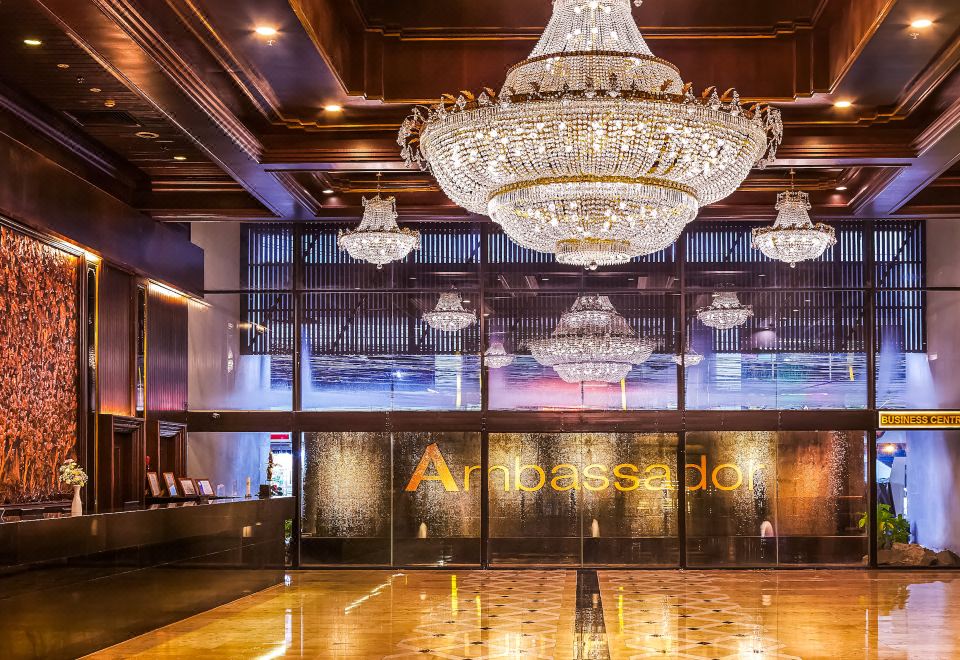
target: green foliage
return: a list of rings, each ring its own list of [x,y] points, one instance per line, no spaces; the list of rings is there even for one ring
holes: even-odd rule
[[[894,515],[891,505],[879,504],[877,510],[877,520],[878,540],[881,548],[890,548],[895,543],[909,543],[910,529],[909,521],[901,514]],[[863,513],[858,525],[861,529],[867,527],[869,520],[868,513]]]

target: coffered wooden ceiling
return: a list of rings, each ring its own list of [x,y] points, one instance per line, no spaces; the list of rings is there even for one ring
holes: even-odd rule
[[[429,175],[403,168],[395,142],[396,130],[412,103],[432,101],[443,92],[501,86],[507,67],[526,58],[550,15],[550,0],[1,0],[0,13],[0,109],[32,120],[33,134],[58,143],[78,173],[162,221],[253,220],[338,221],[360,217],[360,197],[375,190],[375,172],[384,171],[384,189],[398,196],[402,216],[409,221],[469,218],[448,201]],[[633,12],[654,53],[675,63],[695,86],[736,87],[750,99],[773,102],[783,110],[787,133],[775,167],[753,173],[735,195],[702,211],[701,217],[770,219],[776,193],[788,186],[788,169],[797,168],[797,185],[811,193],[818,218],[960,216],[960,3],[953,0],[648,0]],[[256,26],[276,27],[275,37],[257,35]],[[919,17],[934,21],[928,29],[909,27]],[[329,104],[343,105],[343,113],[324,111]],[[853,102],[848,109],[833,106],[839,99]],[[25,46],[27,37],[41,40],[41,46]]]

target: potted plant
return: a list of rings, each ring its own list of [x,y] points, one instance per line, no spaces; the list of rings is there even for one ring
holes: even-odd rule
[[[88,477],[84,470],[78,465],[74,459],[68,459],[59,467],[59,481],[74,488],[74,495],[71,506],[71,516],[79,516],[83,514],[82,505],[82,501],[80,495],[80,489],[88,482]]]
[[[891,549],[894,543],[909,543],[910,529],[909,521],[901,514],[894,515],[892,507],[887,504],[879,504],[877,508],[877,523],[878,541],[880,549]],[[869,523],[868,514],[864,512],[857,526],[863,530]]]

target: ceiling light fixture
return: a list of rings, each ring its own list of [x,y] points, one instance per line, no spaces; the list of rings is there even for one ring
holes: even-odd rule
[[[378,172],[377,195],[371,199],[362,198],[364,212],[360,225],[354,230],[339,233],[338,242],[340,248],[356,259],[376,264],[379,271],[384,264],[404,259],[411,251],[420,248],[420,232],[399,227],[397,221],[396,198],[391,196],[386,198],[381,197],[380,175]]]
[[[445,332],[455,332],[474,325],[477,321],[476,313],[468,311],[463,308],[460,294],[456,290],[442,293],[434,310],[423,314],[424,321],[434,329]]]
[[[329,104],[324,106],[324,110],[327,112],[338,113],[343,111],[343,106],[338,104]]]
[[[731,329],[745,324],[749,318],[754,317],[752,306],[741,304],[735,292],[717,292],[712,294],[712,302],[709,307],[701,308],[697,311],[697,316],[702,323],[709,327],[721,330]]]
[[[793,181],[794,171],[790,170],[791,189],[778,195],[776,206],[778,216],[772,226],[752,229],[752,246],[769,258],[788,263],[793,269],[798,262],[819,258],[829,248],[836,244],[835,232],[834,228],[822,223],[813,224],[808,212],[812,207],[808,193],[795,190]]]
[[[172,158],[176,161],[186,161],[188,157],[181,155],[176,155]]]
[[[848,187],[844,185],[840,185],[835,188],[836,191],[841,192],[848,190]]]
[[[328,195],[333,194],[336,192],[332,189],[327,188],[322,190],[322,193]]]
[[[570,310],[562,315],[560,321],[549,337],[530,342],[530,349],[535,360],[541,365],[551,367],[566,382],[572,383],[589,382],[619,382],[626,377],[634,365],[638,365],[648,360],[653,350],[653,343],[645,338],[640,338],[623,316],[618,313],[607,296],[597,295],[585,295],[577,298]]]
[[[143,139],[155,139],[159,138],[159,134],[155,132],[147,131],[140,131],[133,134],[137,137]]]
[[[271,26],[264,25],[258,26],[255,29],[256,34],[266,37],[273,37],[277,35],[278,31],[275,27]]]
[[[27,38],[22,41],[25,45],[33,47],[37,47],[41,46],[43,42],[41,40],[34,38]]]
[[[683,83],[676,66],[653,56],[633,19],[629,0],[554,0],[551,20],[529,58],[511,68],[499,94],[487,88],[479,94],[444,95],[433,108],[417,107],[403,123],[397,139],[407,165],[429,169],[450,199],[471,212],[491,216],[519,246],[555,254],[559,262],[594,269],[662,250],[672,244],[702,206],[721,200],[737,189],[753,166],[772,162],[783,135],[779,110],[760,104],[743,104],[735,89],[722,94],[711,86],[699,98]]]
[[[66,63],[58,63],[56,68],[63,69],[68,69],[70,68],[70,64]]]
[[[933,21],[929,19],[918,19],[911,22],[910,27],[916,29],[925,29],[930,27],[933,25]]]
[[[852,107],[853,103],[848,100],[842,100],[834,102],[834,107],[841,109],[846,109]]]

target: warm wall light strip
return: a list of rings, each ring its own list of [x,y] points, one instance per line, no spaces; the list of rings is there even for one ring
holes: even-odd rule
[[[170,286],[153,280],[149,280],[148,285],[151,290],[162,294],[185,299],[191,303],[204,308],[208,308],[212,305],[202,299],[192,295],[188,294]]]

